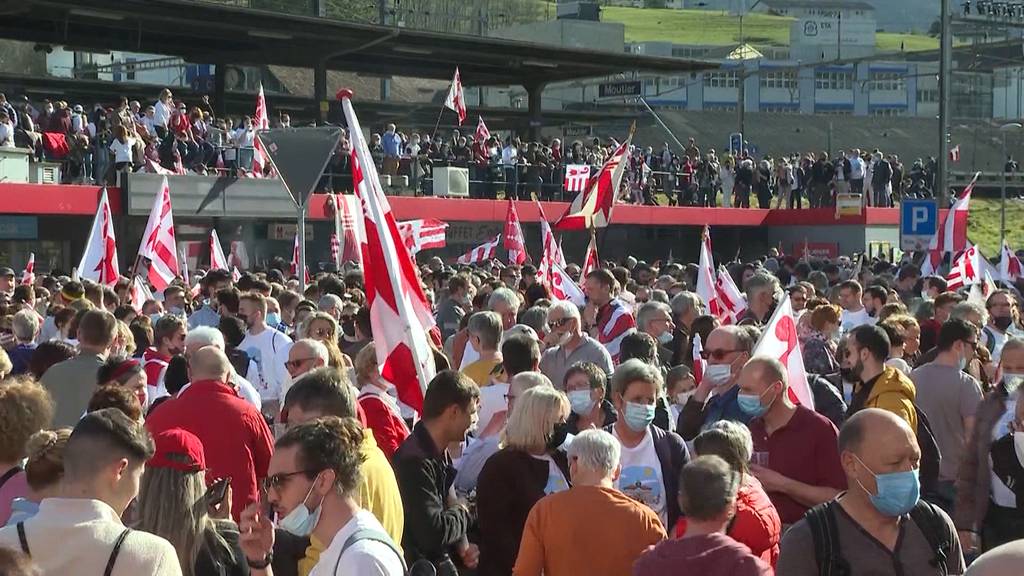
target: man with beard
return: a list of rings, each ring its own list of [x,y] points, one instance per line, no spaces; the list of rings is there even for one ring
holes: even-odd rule
[[[852,400],[849,406],[848,417],[865,408],[878,408],[892,412],[907,422],[913,430],[917,431],[917,415],[914,403],[916,398],[916,388],[913,382],[898,369],[884,364],[889,355],[890,343],[888,336],[882,328],[872,325],[862,325],[852,330],[846,339],[845,348],[840,351],[842,380],[855,383]]]
[[[239,305],[238,318],[243,320],[247,329],[246,335],[238,347],[246,352],[258,367],[258,377],[252,380],[263,400],[263,413],[273,416],[277,413],[282,384],[287,380],[288,374],[285,366],[292,343],[289,337],[269,327],[266,322],[267,305],[263,296],[255,291],[241,295]]]
[[[843,310],[840,321],[842,330],[846,332],[865,324],[873,325],[875,322],[864,306],[864,302],[862,298],[862,289],[860,283],[855,280],[849,280],[839,285],[839,302]]]
[[[887,303],[888,297],[888,292],[884,287],[876,285],[871,285],[864,289],[862,303],[866,312],[872,323],[877,322],[877,316],[883,306]]]
[[[572,365],[581,362],[591,362],[595,364],[608,375],[612,374],[613,368],[611,356],[607,349],[596,340],[582,331],[581,324],[581,316],[578,308],[569,301],[557,301],[548,310],[547,317],[550,331],[545,339],[547,348],[540,361],[540,369],[552,382],[557,389],[564,390],[564,375]]]

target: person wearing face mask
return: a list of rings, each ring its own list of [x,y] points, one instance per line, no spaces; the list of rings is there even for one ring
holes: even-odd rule
[[[454,576],[459,572],[452,557],[456,556],[465,568],[476,569],[479,557],[479,548],[467,540],[470,517],[468,507],[454,496],[453,485],[455,473],[447,446],[463,441],[468,431],[477,425],[480,390],[467,376],[453,371],[441,371],[429,384],[424,396],[422,417],[411,434],[395,453],[393,463],[405,511],[405,528],[402,545],[410,565],[422,559],[432,564],[440,576]]]
[[[1018,336],[1022,335],[1014,324],[1013,310],[1014,304],[1011,293],[1007,290],[995,290],[986,300],[986,308],[988,312],[988,322],[982,330],[981,340],[992,356],[993,362],[998,362],[1004,344],[1008,336]]]
[[[615,486],[629,496],[645,504],[658,515],[665,527],[674,525],[680,514],[678,502],[678,484],[679,472],[689,459],[687,447],[680,436],[673,432],[667,432],[653,425],[658,397],[662,394],[662,376],[658,369],[637,359],[624,361],[617,367],[612,378],[613,403],[619,415],[619,420],[605,428],[621,443],[621,474]]]
[[[683,408],[695,392],[696,382],[693,374],[689,367],[681,365],[669,369],[665,375],[666,387],[666,394],[669,404],[669,421],[673,426],[677,423]]]
[[[237,347],[245,351],[258,367],[258,377],[251,380],[260,392],[263,403],[263,411],[273,417],[278,411],[281,386],[287,378],[287,371],[285,365],[292,342],[289,337],[269,327],[266,322],[267,308],[265,298],[259,292],[249,292],[242,295],[239,302],[238,317],[243,320],[247,328],[246,336]]]
[[[369,308],[359,306],[354,303],[347,303],[342,309],[338,322],[341,333],[340,350],[350,357],[354,357],[372,339],[372,328],[370,322]]]
[[[581,431],[593,428],[604,428],[619,419],[612,403],[605,398],[607,375],[602,369],[592,362],[577,362],[571,366],[565,374],[563,387],[567,394],[571,409],[567,422],[569,433],[578,435]]]
[[[147,390],[148,400],[143,406],[144,408],[157,399],[168,395],[163,383],[164,372],[171,357],[182,354],[185,349],[186,328],[183,319],[177,316],[168,314],[161,317],[155,323],[153,331],[154,335],[154,345],[146,350],[143,355],[144,364],[147,380]]]
[[[154,443],[146,429],[116,408],[108,408],[89,413],[78,421],[68,441],[64,456],[64,474],[61,496],[43,500],[36,515],[26,521],[0,529],[0,545],[21,551],[30,556],[43,574],[142,574],[158,576],[181,576],[182,572],[175,549],[167,540],[144,531],[125,528],[121,516],[138,494],[140,481],[147,461],[154,455]]]
[[[652,336],[658,343],[658,360],[667,369],[670,365],[673,352],[670,346],[674,338],[675,325],[672,319],[672,313],[669,305],[659,302],[648,302],[639,307],[637,314],[637,326],[639,330]]]
[[[1006,482],[1013,476],[998,475],[994,466],[996,444],[1001,439],[1013,435],[1014,451],[1019,441],[1016,437],[1023,428],[1014,423],[1024,420],[1020,415],[1022,405],[1020,391],[1024,382],[1024,339],[1010,337],[1004,345],[998,371],[1002,379],[978,405],[973,433],[968,438],[958,477],[954,518],[964,548],[967,552],[989,550],[1004,542],[1024,537],[1024,502]]]
[[[526,391],[518,398],[504,431],[500,450],[488,459],[479,476],[477,492],[478,522],[481,530],[480,547],[480,563],[477,573],[481,576],[510,574],[514,565],[527,516],[535,503],[546,495],[567,490],[569,486],[569,470],[565,453],[561,449],[568,435],[566,420],[570,412],[568,400],[564,394],[548,386],[540,386]]]
[[[760,455],[760,461],[754,461],[750,466],[751,472],[761,483],[775,507],[783,524],[790,525],[800,520],[808,509],[832,499],[847,487],[836,445],[838,432],[832,422],[815,411],[794,403],[790,398],[787,370],[779,361],[773,358],[757,356],[747,362],[740,373],[738,403],[745,415],[752,418],[748,424],[752,436],[754,453]]]
[[[265,486],[267,502],[254,503],[245,510],[240,521],[241,546],[253,576],[271,576],[275,535],[274,525],[266,505],[278,515],[277,527],[293,536],[311,537],[327,545],[309,574],[315,575],[354,574],[373,576],[400,576],[406,573],[406,564],[400,550],[374,515],[357,504],[357,493],[363,460],[361,448],[366,433],[355,419],[328,416],[289,429],[276,444]]]
[[[972,434],[976,420],[977,408],[982,399],[980,382],[963,370],[974,356],[979,331],[971,324],[961,319],[951,319],[941,326],[938,341],[938,353],[934,361],[919,367],[912,372],[910,377],[917,390],[916,404],[927,415],[942,456],[939,471],[939,480],[936,488],[942,500],[932,500],[951,511],[956,498],[955,482],[967,447],[967,440]]]
[[[608,376],[613,372],[612,358],[608,350],[597,341],[582,331],[580,310],[570,301],[558,301],[548,308],[547,317],[549,332],[545,338],[546,348],[540,362],[540,370],[552,380],[559,387],[564,386],[569,368],[578,362],[587,362],[595,364]]]
[[[702,352],[702,357],[706,363],[702,380],[684,407],[677,422],[676,432],[686,440],[692,440],[704,429],[719,420],[732,420],[745,423],[751,419],[740,410],[737,400],[738,388],[736,384],[740,370],[750,357],[759,334],[755,328],[730,325],[716,328],[710,332]]]
[[[870,408],[857,413],[845,423],[839,435],[839,450],[849,489],[837,499],[815,508],[783,536],[777,573],[792,576],[842,573],[852,576],[898,573],[919,575],[942,574],[963,574],[965,567],[960,545],[952,521],[941,509],[920,499],[918,472],[921,455],[915,432],[906,422],[890,412]],[[817,533],[827,535],[816,547]]]

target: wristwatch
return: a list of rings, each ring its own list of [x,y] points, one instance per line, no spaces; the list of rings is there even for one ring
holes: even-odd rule
[[[272,563],[273,559],[273,552],[268,552],[264,558],[260,561],[254,561],[246,557],[247,566],[251,569],[260,570],[265,569]]]

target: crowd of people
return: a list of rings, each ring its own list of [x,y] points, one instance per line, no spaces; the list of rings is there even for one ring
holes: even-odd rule
[[[582,277],[575,263],[567,268],[587,294],[585,307],[554,300],[532,266],[447,266],[435,257],[418,269],[437,318],[429,336],[437,375],[426,385],[421,404],[398,392],[418,382],[390,382],[381,374],[361,269],[321,274],[305,289],[277,269],[248,272],[236,281],[223,269],[204,273],[197,295],[177,282],[135,310],[127,278],[110,287],[57,274],[38,274],[34,285],[18,283],[11,268],[0,271],[0,515],[0,573],[14,575],[460,574],[538,576],[619,575],[1000,574],[1024,561],[1024,401],[1024,331],[1019,285],[996,289],[981,302],[949,290],[942,277],[923,276],[911,260],[801,260],[772,252],[751,262],[731,262],[727,270],[745,293],[747,311],[726,325],[695,294],[697,266],[683,263],[609,262]],[[780,359],[755,353],[761,331],[785,298],[793,308],[807,382],[794,382]],[[814,405],[795,402],[797,387],[811,391]]]
[[[252,116],[217,118],[207,95],[190,105],[165,88],[150,105],[122,97],[116,105],[94,104],[91,109],[59,100],[10,102],[0,93],[0,146],[15,146],[32,149],[37,157],[63,161],[66,181],[101,183],[112,182],[116,172],[164,169],[175,173],[252,173],[256,129]],[[790,208],[834,206],[838,194],[862,194],[865,206],[895,206],[904,197],[929,197],[935,188],[936,159],[916,159],[908,168],[896,154],[884,154],[876,149],[810,153],[755,157],[745,150],[736,154],[701,148],[692,137],[684,149],[675,150],[666,142],[658,149],[640,144],[630,146],[621,196],[626,203],[654,205]],[[567,165],[587,165],[593,175],[620,144],[614,138],[577,140],[564,143],[556,137],[526,143],[518,136],[454,130],[449,134],[405,133],[388,123],[384,131],[370,134],[369,145],[381,174],[407,177],[408,186],[417,193],[432,194],[433,168],[451,166],[469,169],[471,198],[528,197],[535,195],[544,200],[568,200],[573,194],[563,189]],[[344,134],[321,186],[338,191],[351,191],[350,145]],[[292,126],[288,113],[269,116],[270,128]]]

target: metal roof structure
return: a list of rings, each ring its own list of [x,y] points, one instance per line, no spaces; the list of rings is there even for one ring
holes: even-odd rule
[[[446,34],[309,16],[299,16],[203,2],[180,0],[25,0],[4,3],[5,18],[0,19],[0,37],[61,46],[84,51],[118,50],[177,56],[196,63],[255,65],[278,65],[350,71],[373,75],[449,79],[458,65],[465,85],[541,85],[552,82],[611,75],[631,71],[673,74],[718,67],[713,63],[679,58],[659,57],[542,45],[486,37]]]

